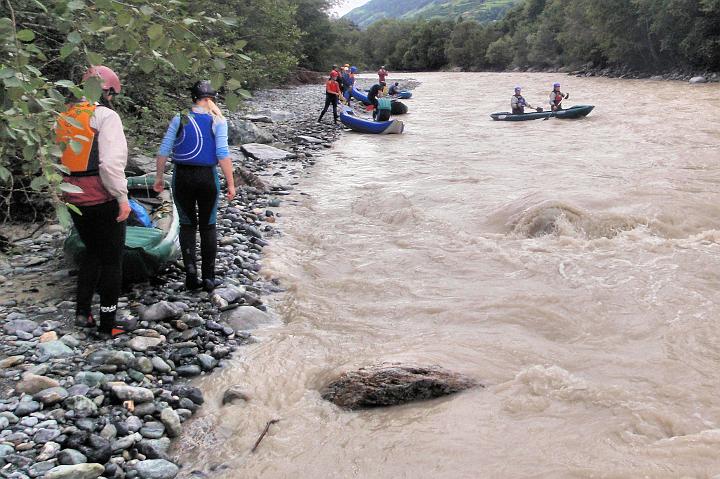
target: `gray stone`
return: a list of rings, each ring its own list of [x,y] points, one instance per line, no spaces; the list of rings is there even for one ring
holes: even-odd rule
[[[11,335],[17,335],[17,332],[20,331],[28,333],[31,333],[40,326],[33,321],[24,319],[15,319],[7,322],[3,325],[3,329],[6,334]]]
[[[134,337],[126,344],[135,351],[141,352],[145,352],[150,349],[154,348],[165,342],[165,339],[160,337],[153,337],[137,336],[139,337]]]
[[[126,167],[126,171],[130,172],[136,175],[142,175],[156,172],[156,162],[155,158],[144,155],[133,155],[128,158]]]
[[[34,401],[21,401],[18,405],[14,411],[15,415],[21,417],[26,416],[32,413],[40,410],[41,406],[40,402]]]
[[[248,120],[257,123],[266,123],[271,124],[275,122],[273,120],[270,116],[266,115],[259,115],[255,114],[257,115],[246,115],[243,119]]]
[[[141,312],[140,316],[143,321],[149,321],[156,322],[179,317],[184,312],[183,303],[172,303],[165,301],[161,301],[146,308]]]
[[[60,387],[52,387],[47,389],[46,389],[39,392],[34,395],[33,398],[47,406],[55,404],[60,402],[66,399],[69,395],[68,391],[64,388]]]
[[[424,367],[401,365],[382,365],[345,373],[330,383],[322,392],[322,397],[343,408],[352,409],[391,406],[419,400],[428,400],[461,391],[480,385],[474,380],[435,366]]]
[[[147,459],[168,459],[168,453],[171,443],[170,439],[166,437],[163,437],[159,439],[144,439],[136,443],[136,448],[141,454],[145,455]]]
[[[225,305],[236,302],[244,296],[245,292],[245,288],[228,285],[228,286],[216,289],[213,293],[213,297],[217,296],[218,297],[226,302]]]
[[[77,395],[67,398],[64,402],[65,407],[75,412],[76,417],[84,418],[94,416],[98,413],[98,406],[90,399],[84,396]]]
[[[242,145],[242,150],[246,155],[259,161],[271,161],[284,160],[290,156],[289,152],[266,145],[255,143],[250,143]]]
[[[223,320],[228,323],[231,327],[237,331],[243,331],[255,329],[261,326],[272,324],[274,321],[273,317],[266,313],[252,306],[241,306],[223,314]]]
[[[176,368],[177,374],[182,377],[192,377],[200,375],[202,371],[198,365],[192,364],[190,365],[184,365]]]
[[[228,123],[228,141],[230,145],[240,145],[248,143],[258,143],[262,144],[271,143],[274,139],[271,133],[259,127],[249,120],[230,120]]]
[[[298,142],[310,144],[320,144],[324,143],[324,140],[315,137],[303,135],[302,135],[295,137]]]
[[[5,457],[7,456],[15,453],[15,449],[11,446],[6,444],[0,444],[0,460]]]
[[[209,371],[213,369],[217,366],[218,362],[216,359],[209,355],[204,353],[197,356],[197,360],[199,365],[203,371]]]
[[[113,365],[128,368],[135,362],[135,357],[133,353],[125,351],[119,351],[103,350],[92,353],[88,358],[88,361],[93,364],[100,365]]]
[[[58,340],[55,340],[38,344],[37,349],[41,361],[45,361],[49,359],[60,358],[66,358],[74,355],[73,350],[64,343]]]
[[[70,387],[67,391],[69,396],[76,396],[78,395],[83,396],[87,394],[90,390],[91,389],[88,385],[80,383],[79,383]]]
[[[690,84],[699,84],[706,83],[709,81],[703,76],[698,76],[691,78],[689,81]]]
[[[42,428],[37,430],[33,436],[33,441],[38,444],[43,444],[48,442],[53,441],[61,435],[61,432],[57,429],[50,429]]]
[[[57,457],[60,464],[65,465],[70,465],[83,464],[87,462],[87,457],[80,452],[74,449],[67,448],[63,450],[58,453]]]
[[[124,437],[118,439],[112,442],[111,447],[113,454],[118,454],[125,450],[129,449],[135,444],[136,440],[135,434],[131,434]]]
[[[151,362],[154,369],[162,373],[168,373],[172,371],[172,369],[163,359],[158,356],[151,357]]]
[[[110,386],[112,392],[118,399],[123,401],[127,400],[131,400],[137,403],[142,403],[149,402],[154,400],[154,393],[149,389],[129,386],[123,383],[111,383]]]
[[[142,426],[142,421],[139,417],[135,416],[130,416],[126,419],[125,423],[128,430],[129,431],[134,433],[135,432],[139,431]]]
[[[60,341],[72,348],[74,348],[80,346],[80,340],[79,340],[72,335],[66,334],[60,338]]]
[[[152,372],[154,367],[152,362],[150,358],[144,356],[136,359],[136,367],[141,373],[148,374]]]
[[[101,386],[107,382],[107,379],[104,373],[98,372],[87,371],[83,371],[75,374],[75,382],[77,383],[86,385],[92,388]]]
[[[138,462],[135,467],[135,469],[141,479],[172,479],[176,477],[180,469],[175,464],[163,459],[153,459]]]
[[[32,395],[49,388],[59,387],[59,382],[51,378],[31,373],[26,373],[20,381],[16,384],[15,389],[18,393],[22,393]]]
[[[56,459],[51,459],[53,460],[48,460],[36,462],[28,468],[28,474],[32,477],[38,477],[42,476],[52,469],[56,466]]]
[[[46,461],[56,457],[61,448],[61,447],[58,443],[50,441],[45,444],[38,455],[36,459],[39,461]]]
[[[182,429],[180,418],[176,412],[170,407],[162,409],[160,418],[165,427],[168,436],[172,438],[180,436]]]
[[[100,436],[106,439],[110,440],[114,439],[117,435],[117,431],[116,427],[112,424],[106,424],[102,430],[100,432]]]
[[[153,421],[151,422],[146,422],[140,430],[139,432],[143,437],[151,439],[158,439],[163,436],[165,432],[165,428],[164,424],[160,422]]]
[[[66,465],[57,466],[46,473],[44,479],[95,479],[99,477],[103,474],[105,469],[102,464],[94,463],[88,464]]]

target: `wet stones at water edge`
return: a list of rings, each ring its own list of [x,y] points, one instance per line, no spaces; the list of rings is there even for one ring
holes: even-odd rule
[[[393,406],[415,401],[432,399],[456,393],[474,387],[484,387],[475,380],[443,369],[437,366],[416,366],[395,364],[375,366],[345,373],[326,386],[321,392],[323,398],[343,408],[352,410],[368,408]]]

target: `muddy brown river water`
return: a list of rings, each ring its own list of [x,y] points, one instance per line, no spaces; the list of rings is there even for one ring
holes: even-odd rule
[[[298,185],[299,194],[280,208],[283,237],[273,242],[263,267],[289,289],[272,304],[279,324],[256,332],[258,343],[240,351],[229,367],[198,382],[210,400],[179,445],[186,473],[223,464],[210,478],[720,478],[720,84],[691,86],[683,83],[559,77],[573,104],[597,105],[590,117],[576,121],[492,122],[488,113],[506,110],[515,84],[521,84],[530,103],[541,103],[556,76],[545,74],[436,74],[414,75],[423,84],[413,93],[404,136],[344,135]],[[322,400],[317,390],[340,371],[385,361],[437,364],[479,379],[488,386],[439,400],[380,410],[347,413]],[[239,383],[253,396],[249,403],[219,407],[223,390]],[[279,418],[255,454],[249,452],[267,420]]]

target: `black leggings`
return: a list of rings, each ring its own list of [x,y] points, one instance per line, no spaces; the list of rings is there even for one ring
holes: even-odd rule
[[[196,274],[196,235],[199,228],[201,241],[202,275],[203,279],[215,279],[215,263],[217,247],[216,216],[220,189],[219,178],[216,166],[192,166],[175,164],[173,176],[173,194],[180,220],[180,232],[179,239],[186,272]]]
[[[324,108],[321,113],[319,119],[321,121],[325,114],[328,110],[331,104],[333,108],[333,113],[335,121],[337,121],[338,117],[337,109],[338,105],[338,96],[330,93],[326,93],[326,98]]]
[[[76,229],[86,248],[80,260],[77,287],[77,314],[86,316],[90,315],[93,295],[97,289],[100,295],[101,321],[106,326],[114,320],[122,279],[122,258],[126,229],[126,222],[116,222],[119,211],[118,202],[114,200],[99,205],[78,207],[82,215],[70,211]]]

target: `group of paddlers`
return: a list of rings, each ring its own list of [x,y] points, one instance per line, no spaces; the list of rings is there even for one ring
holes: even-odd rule
[[[72,221],[86,249],[79,268],[77,286],[76,325],[96,329],[101,334],[113,336],[133,330],[137,322],[134,318],[117,315],[117,305],[122,283],[122,260],[125,244],[126,222],[131,212],[125,169],[127,163],[128,149],[121,119],[113,107],[112,100],[121,92],[121,82],[116,73],[106,66],[92,66],[83,77],[83,82],[96,77],[102,86],[102,95],[97,102],[84,98],[70,98],[66,111],[57,120],[57,140],[64,149],[61,159],[65,189],[64,199],[70,206]],[[208,81],[197,81],[190,90],[192,108],[174,116],[158,150],[154,190],[160,194],[165,187],[164,171],[167,160],[171,158],[173,163],[172,192],[180,223],[179,239],[186,275],[185,284],[188,290],[213,290],[219,282],[215,276],[215,260],[217,249],[216,214],[220,195],[219,166],[227,182],[227,199],[232,200],[236,194],[228,145],[228,124],[215,103],[216,91]],[[100,297],[99,321],[92,313],[91,303],[96,290]],[[196,263],[196,236],[199,229],[202,267],[199,275]]]
[[[340,102],[348,104],[352,101],[352,93],[355,83],[355,76],[358,71],[357,67],[346,64],[342,67],[334,65],[325,84],[325,90],[326,94],[325,103],[317,122],[321,122],[331,105],[333,109],[334,122],[338,123],[338,105]],[[368,101],[373,107],[373,118],[379,121],[387,120],[386,115],[389,119],[390,109],[381,109],[378,99],[386,95],[393,95],[399,93],[399,83],[395,83],[388,88],[387,87],[386,79],[389,74],[384,65],[377,71],[378,77],[378,83],[372,86],[368,92]]]
[[[525,114],[525,108],[530,108],[540,112],[544,110],[540,107],[532,107],[525,99],[522,95],[522,88],[519,86],[515,86],[514,94],[511,98],[511,108],[512,114]],[[552,111],[557,111],[562,109],[562,100],[569,98],[569,93],[562,93],[560,88],[561,84],[557,82],[553,84],[553,90],[550,94],[549,99],[549,104]]]

